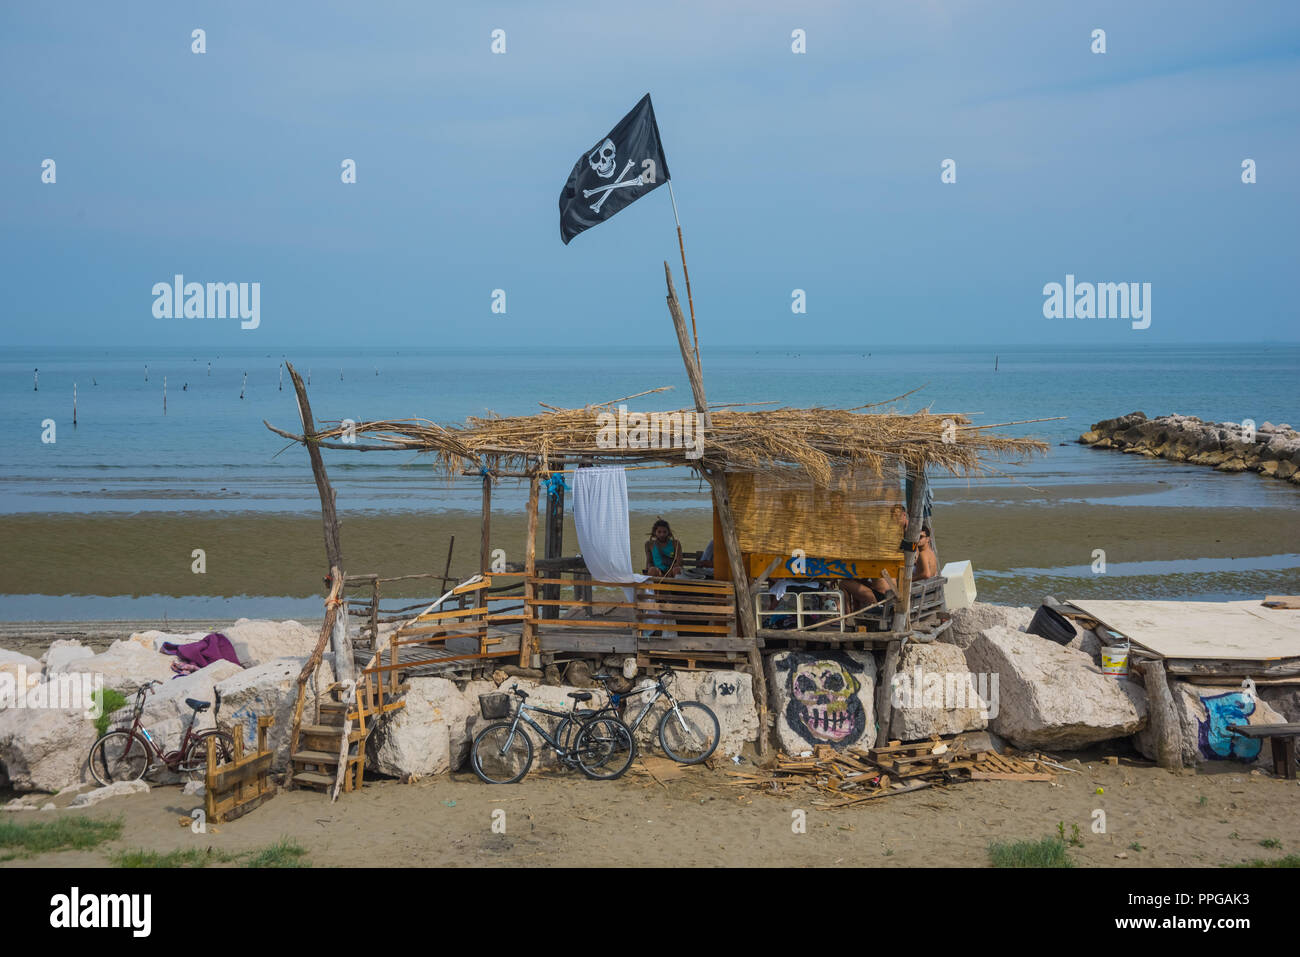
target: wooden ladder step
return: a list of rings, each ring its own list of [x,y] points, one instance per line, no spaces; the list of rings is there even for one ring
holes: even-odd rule
[[[293,784],[298,785],[328,787],[332,788],[336,779],[334,775],[327,775],[319,772],[301,771],[296,771],[293,776]]]
[[[302,750],[292,754],[292,759],[296,762],[321,765],[338,766],[338,752],[332,754],[327,752],[312,750]]]

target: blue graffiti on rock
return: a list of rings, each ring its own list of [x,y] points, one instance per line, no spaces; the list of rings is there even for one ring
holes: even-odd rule
[[[1251,761],[1258,757],[1263,743],[1257,739],[1245,738],[1234,734],[1229,730],[1230,726],[1248,723],[1248,717],[1256,711],[1256,705],[1251,695],[1241,692],[1230,692],[1225,694],[1203,697],[1201,701],[1207,712],[1207,720],[1198,721],[1198,742],[1201,755],[1209,760],[1230,760]]]

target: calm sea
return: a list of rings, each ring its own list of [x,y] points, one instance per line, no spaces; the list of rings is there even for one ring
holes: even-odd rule
[[[263,419],[291,431],[298,427],[295,398],[286,373],[280,388],[281,355],[312,379],[309,392],[317,420],[424,417],[449,424],[473,415],[534,413],[540,405],[577,406],[671,385],[672,391],[635,400],[632,407],[648,410],[690,406],[690,393],[677,351],[593,352],[576,343],[563,351],[503,350],[489,354],[432,350],[225,351],[217,355],[163,350],[10,350],[0,364],[0,512],[89,512],[159,510],[313,511],[319,506],[305,454],[266,430]],[[1293,488],[1270,482],[1224,482],[1211,471],[1129,456],[1104,455],[1072,443],[1094,421],[1139,409],[1151,415],[1178,412],[1210,419],[1300,424],[1300,346],[1245,346],[904,349],[855,348],[809,343],[786,349],[706,351],[702,357],[710,402],[766,402],[794,406],[855,407],[923,388],[895,404],[896,409],[970,413],[981,425],[1058,416],[1062,419],[1006,428],[1007,433],[1039,437],[1053,445],[1049,455],[982,481],[993,498],[1009,482],[1111,484],[1179,474],[1180,500],[1159,503],[1195,506],[1294,502]],[[331,477],[347,510],[476,509],[478,492],[472,483],[446,483],[418,454],[326,452]],[[680,470],[648,470],[630,475],[636,501],[648,508],[698,485]],[[46,420],[54,420],[56,442],[42,442]],[[78,425],[71,424],[75,384]],[[33,369],[39,369],[39,391],[33,389]]]

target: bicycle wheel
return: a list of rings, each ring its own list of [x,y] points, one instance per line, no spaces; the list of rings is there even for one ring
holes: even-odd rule
[[[704,704],[692,701],[678,701],[676,712],[670,707],[661,718],[659,725],[659,739],[665,753],[674,760],[684,764],[700,764],[714,752],[720,740],[720,726],[716,715]]]
[[[144,777],[150,763],[149,750],[143,738],[128,731],[118,730],[106,734],[95,742],[90,751],[88,761],[93,776],[102,787],[118,782],[139,780]]]
[[[533,744],[522,726],[516,729],[511,740],[511,726],[508,722],[489,725],[476,737],[471,752],[471,765],[477,776],[486,783],[505,784],[514,783],[522,779],[530,769],[533,758]]]
[[[177,768],[178,772],[189,776],[194,779],[202,778],[206,774],[207,764],[207,738],[215,738],[215,753],[217,766],[235,761],[235,742],[231,733],[223,729],[210,729],[199,733],[191,738],[191,743]]]
[[[597,711],[587,710],[579,710],[567,715],[559,721],[553,733],[554,740],[565,749],[571,749],[577,732],[583,724],[597,715]]]
[[[635,741],[629,728],[620,720],[610,717],[599,717],[585,724],[578,732],[574,746],[574,754],[581,770],[590,778],[600,780],[613,780],[623,775],[630,766],[635,757]]]

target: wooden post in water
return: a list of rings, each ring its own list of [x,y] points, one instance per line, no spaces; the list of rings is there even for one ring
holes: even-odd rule
[[[74,381],[74,392],[73,415],[73,424],[75,429],[77,423],[77,386]]]
[[[163,414],[166,415],[167,409],[167,378],[168,377],[164,376],[163,403]]]
[[[37,367],[34,371],[34,391],[39,391],[38,382],[38,378],[39,370]]]
[[[750,582],[744,564],[724,474],[703,465],[702,461],[695,466],[710,484],[728,558],[736,604],[737,622],[741,637],[751,639],[747,654],[759,716],[758,749],[760,756],[767,753],[769,737],[766,684],[759,644],[757,616],[750,595]],[[670,267],[664,262],[668,292],[667,301],[677,335],[680,349],[692,389],[696,408],[704,425],[706,438],[711,428],[711,418],[708,408],[699,364],[696,360],[673,284]]]
[[[532,583],[536,573],[535,555],[538,518],[538,505],[540,478],[535,470],[530,477],[524,569],[524,622],[522,628],[518,663],[522,667],[533,667],[533,656],[539,652],[537,626],[533,620],[537,617],[536,586]]]

